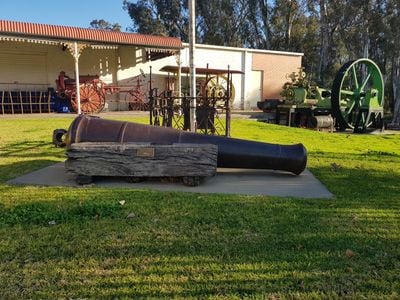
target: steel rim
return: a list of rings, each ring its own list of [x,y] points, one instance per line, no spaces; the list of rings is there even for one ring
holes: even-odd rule
[[[205,89],[208,97],[214,97],[222,99],[228,95],[228,78],[225,76],[214,76],[210,78],[209,79],[205,85]],[[235,98],[235,90],[234,86],[231,81],[229,85],[230,89],[229,94],[229,99],[230,105],[232,105]]]
[[[383,77],[377,65],[372,61],[368,59],[360,59],[358,60],[350,61],[343,65],[337,74],[333,84],[331,97],[332,111],[341,129],[349,128],[354,129],[357,118],[359,118],[362,126],[366,128],[372,124],[372,120],[367,123],[367,116],[368,112],[371,107],[383,107],[384,101],[384,86]]]

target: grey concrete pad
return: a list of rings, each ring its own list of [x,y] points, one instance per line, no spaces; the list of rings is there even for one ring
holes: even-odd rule
[[[313,198],[332,198],[333,194],[328,191],[323,184],[316,179],[307,169],[301,175],[296,176],[286,172],[266,170],[227,169],[219,168],[217,172],[216,176],[205,179],[201,185],[196,187],[188,187],[180,183],[176,183],[155,181],[146,181],[138,183],[129,183],[121,178],[100,178],[95,180],[93,186],[115,188],[126,188],[145,189],[163,191],[177,191],[201,193],[215,193],[230,194],[253,195],[262,195],[288,197]],[[8,184],[29,185],[56,186],[67,186],[78,187],[72,175],[65,172],[64,163],[58,163],[47,167],[19,177],[15,179],[8,181]]]

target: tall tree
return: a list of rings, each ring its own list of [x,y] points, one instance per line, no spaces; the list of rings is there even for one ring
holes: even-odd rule
[[[391,57],[390,61],[391,75],[391,85],[389,85],[391,91],[393,112],[393,118],[391,124],[395,126],[400,126],[400,1],[396,0],[389,0],[387,6],[387,13],[388,31],[386,35],[386,53]]]
[[[96,20],[92,20],[90,24],[90,28],[95,29],[113,31],[121,31],[121,26],[119,23],[115,23],[113,24],[103,19],[94,19]]]
[[[247,31],[245,34],[245,45],[248,45],[253,48],[270,49],[271,47],[271,29],[270,25],[271,11],[270,6],[267,0],[247,0],[247,6],[243,6],[243,11],[246,11],[247,18],[244,25]]]
[[[133,2],[124,0],[123,5],[124,9],[127,10],[133,21],[133,26],[130,30],[145,34],[153,34],[157,35],[178,37],[187,42],[188,29],[187,31],[188,18],[186,1],[182,0],[152,0],[148,1],[144,0],[140,0]]]
[[[292,35],[295,23],[300,18],[302,13],[301,9],[301,5],[300,1],[294,0],[277,0],[273,9],[272,14],[272,22],[274,27],[274,31],[276,38],[276,44],[277,48],[281,48],[289,50],[291,48],[293,36]]]
[[[245,21],[246,16],[246,6],[245,8],[246,1],[236,0],[210,0],[208,1],[197,1],[197,5],[198,33],[199,41],[208,44],[212,44],[228,46],[237,46],[242,47],[244,43],[242,31],[242,27]]]
[[[400,0],[237,0],[210,0],[196,2],[196,42],[219,45],[302,52],[304,53],[303,65],[314,80],[324,87],[329,87],[336,73],[342,64],[351,59],[366,57],[373,59],[380,66],[385,78],[386,96],[391,102],[391,106],[395,111],[393,122],[400,125]],[[175,36],[187,42],[188,13],[187,0],[124,0],[124,6],[133,20],[132,30],[142,33]]]

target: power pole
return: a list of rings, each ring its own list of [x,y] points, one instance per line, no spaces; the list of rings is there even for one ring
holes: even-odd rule
[[[190,131],[195,132],[196,130],[196,75],[196,71],[194,62],[195,42],[195,0],[189,0],[189,58],[190,80]]]

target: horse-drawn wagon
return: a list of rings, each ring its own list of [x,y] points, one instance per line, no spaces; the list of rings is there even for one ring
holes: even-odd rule
[[[104,109],[106,101],[106,95],[110,95],[116,93],[125,94],[124,99],[116,100],[120,103],[127,103],[130,110],[148,110],[146,91],[144,88],[146,86],[145,79],[145,74],[143,73],[128,80],[133,84],[129,85],[119,85],[107,84],[100,79],[98,75],[85,75],[79,76],[79,88],[81,111],[87,114],[99,113]],[[78,111],[77,91],[76,86],[76,80],[68,76],[65,72],[61,71],[56,82],[57,88],[56,92],[58,97],[62,99],[67,99],[70,101],[71,107],[74,111]]]

